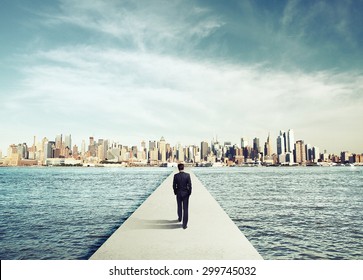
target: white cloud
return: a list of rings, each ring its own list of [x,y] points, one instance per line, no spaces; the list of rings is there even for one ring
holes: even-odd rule
[[[356,98],[363,89],[362,76],[324,72],[307,74],[297,72],[293,73],[268,71],[256,65],[256,67],[187,60],[142,52],[128,52],[115,49],[102,49],[81,46],[74,48],[62,48],[46,52],[40,52],[29,60],[35,59],[32,67],[25,67],[24,93],[10,97],[4,114],[11,113],[11,106],[19,106],[24,115],[29,115],[36,110],[38,118],[32,117],[23,120],[23,126],[30,126],[35,121],[44,127],[81,128],[79,132],[91,134],[95,132],[101,137],[118,137],[127,141],[137,143],[141,140],[134,137],[158,138],[162,135],[174,143],[180,141],[186,144],[195,144],[216,134],[237,143],[239,136],[260,137],[263,141],[270,130],[273,135],[281,129],[294,128],[298,135],[300,127],[304,132],[304,136],[317,141],[321,146],[331,138],[330,134],[334,134],[336,139],[345,140],[336,132],[347,127],[348,123],[359,127],[359,121],[363,116],[362,110],[363,98]],[[321,135],[310,135],[309,131],[321,130]],[[355,137],[362,139],[362,131],[357,131]],[[329,121],[323,127],[319,126],[327,117]]]
[[[187,5],[167,1],[162,5],[153,5],[149,2],[91,1],[70,1],[62,0],[61,13],[48,16],[45,23],[62,27],[70,25],[94,32],[95,36],[120,39],[120,44],[130,40],[137,47],[129,48],[115,44],[104,47],[102,43],[90,45],[82,44],[66,44],[21,57],[20,69],[24,77],[19,83],[20,90],[10,92],[4,103],[0,116],[10,120],[0,128],[20,141],[24,135],[52,136],[63,132],[85,138],[91,135],[102,138],[110,138],[132,145],[143,139],[152,140],[163,136],[172,143],[197,144],[202,140],[209,140],[217,133],[221,139],[238,143],[241,136],[260,137],[262,144],[270,131],[272,138],[281,129],[293,128],[298,138],[304,138],[311,143],[338,153],[341,147],[359,152],[363,137],[359,122],[363,117],[362,107],[363,75],[351,72],[338,74],[331,71],[323,71],[310,73],[265,69],[263,64],[253,65],[228,63],[218,60],[180,57],[174,49],[192,48],[202,39],[225,24],[207,9],[196,6],[191,2]],[[297,1],[293,1],[286,8],[283,24],[288,25],[295,16]],[[349,140],[342,132],[349,132]],[[17,123],[17,131],[11,128]]]

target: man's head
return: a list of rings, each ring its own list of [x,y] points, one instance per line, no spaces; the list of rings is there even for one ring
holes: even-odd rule
[[[179,171],[183,171],[184,169],[184,164],[180,163],[178,165],[178,169]]]

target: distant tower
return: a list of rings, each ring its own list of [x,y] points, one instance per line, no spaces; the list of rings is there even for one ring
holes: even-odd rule
[[[286,150],[285,142],[286,144],[285,137],[285,132],[281,131],[280,132],[280,133],[278,137],[277,138],[277,153],[278,155],[285,154]]]
[[[292,129],[289,129],[287,135],[287,152],[293,152],[294,148],[295,141],[294,138],[294,133]]]
[[[271,146],[272,148],[271,143],[270,134],[269,132],[267,140],[265,144],[265,156],[271,156],[272,152],[271,151]]]
[[[57,149],[61,149],[62,147],[62,133],[61,135],[57,135],[56,138],[55,142],[55,146]]]
[[[259,137],[258,139],[257,137],[253,139],[253,150],[257,152],[258,154],[260,151]]]
[[[159,143],[159,160],[163,161],[161,162],[166,162],[166,143],[164,137],[161,137],[161,139]]]
[[[84,156],[86,152],[86,144],[85,140],[82,140],[81,147],[81,152],[82,156]]]
[[[248,142],[246,138],[244,137],[242,137],[241,140],[241,148],[246,148],[248,146]]]
[[[72,148],[72,144],[71,135],[65,135],[65,147],[68,147],[70,149]]]
[[[295,155],[296,163],[305,163],[306,161],[306,157],[305,146],[303,140],[298,140],[300,141],[296,141],[295,146]]]
[[[202,141],[201,144],[201,160],[206,160],[208,155],[208,143],[206,141]]]

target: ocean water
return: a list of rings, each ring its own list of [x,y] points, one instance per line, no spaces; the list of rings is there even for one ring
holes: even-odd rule
[[[340,167],[244,168],[192,168],[193,171],[241,230],[265,259],[363,259],[363,167]],[[138,207],[173,170],[166,168],[54,168],[0,168],[0,259],[88,259],[105,241]]]
[[[363,259],[363,167],[260,167],[236,167],[234,168],[194,168],[193,171],[243,233],[265,259],[283,259],[287,260],[296,259]]]
[[[0,259],[88,259],[104,242],[141,204],[173,170],[162,168],[70,168],[54,167],[52,168],[0,168]]]

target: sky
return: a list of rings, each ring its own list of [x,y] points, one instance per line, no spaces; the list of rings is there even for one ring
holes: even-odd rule
[[[0,148],[5,155],[9,145],[26,142],[31,145],[34,137],[54,140],[57,134],[71,134],[74,145],[93,136],[97,139],[109,139],[125,145],[140,145],[141,141],[158,140],[163,136],[169,144],[195,145],[217,138],[220,142],[229,141],[240,145],[240,138],[245,137],[251,142],[257,136],[262,144],[270,133],[274,146],[280,130],[294,129],[296,139],[331,153],[339,153],[344,150],[363,154],[363,16],[363,0],[291,1],[276,0],[216,1],[184,1],[58,0],[0,0]]]

